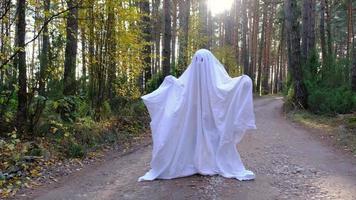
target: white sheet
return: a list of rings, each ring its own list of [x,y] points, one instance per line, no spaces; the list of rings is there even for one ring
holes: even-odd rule
[[[151,126],[153,142],[151,169],[143,176],[139,180],[169,179],[197,174],[210,175],[218,174],[228,178],[235,178],[239,180],[249,180],[255,178],[254,172],[245,169],[236,147],[248,129],[255,129],[255,118],[253,109],[252,82],[250,78],[245,75],[233,78],[228,75],[224,67],[209,50],[201,49],[195,53],[192,62],[184,73],[178,79],[168,75],[158,89],[142,97],[151,117]]]

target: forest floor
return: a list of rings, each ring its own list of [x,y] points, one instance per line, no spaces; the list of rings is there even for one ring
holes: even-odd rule
[[[114,151],[107,154],[101,163],[86,167],[82,170],[60,179],[54,183],[40,187],[35,190],[20,191],[14,198],[19,199],[104,199],[223,199],[264,199],[338,199],[349,200],[356,199],[356,156],[349,152],[335,147],[329,139],[323,139],[324,131],[316,128],[308,128],[304,126],[290,121],[282,112],[283,102],[281,97],[269,97],[255,99],[255,106],[257,130],[250,131],[238,146],[242,159],[247,168],[255,172],[256,180],[243,182],[218,176],[202,176],[198,175],[171,180],[161,180],[150,182],[137,182],[138,177],[142,176],[149,168],[149,164],[151,153],[151,145],[147,143],[136,148],[129,153],[121,155]]]

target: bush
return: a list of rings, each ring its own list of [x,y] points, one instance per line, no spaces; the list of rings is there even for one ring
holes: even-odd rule
[[[353,111],[356,105],[356,95],[351,91],[349,82],[347,78],[343,78],[348,72],[347,62],[340,60],[336,61],[333,55],[328,56],[322,66],[319,60],[318,54],[314,51],[312,51],[309,59],[303,67],[304,83],[307,89],[308,95],[308,108],[313,112],[317,114],[326,114],[333,115],[338,113],[342,114],[345,113],[349,113]]]
[[[156,74],[152,76],[152,77],[149,81],[148,79],[147,85],[145,89],[147,93],[149,93],[157,89],[163,81],[164,79],[162,72],[160,72]]]
[[[310,89],[309,93],[308,104],[311,111],[318,114],[337,114],[350,113],[355,107],[355,96],[348,88],[344,87],[335,88],[335,89],[325,87],[323,88],[316,88]]]
[[[80,158],[84,157],[85,154],[83,146],[76,143],[70,143],[70,145],[69,145],[67,153],[68,157],[73,158]]]

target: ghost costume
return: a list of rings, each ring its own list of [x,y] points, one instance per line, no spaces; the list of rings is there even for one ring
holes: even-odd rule
[[[234,78],[230,77],[223,66],[209,50],[201,49],[196,52],[191,63],[186,70],[178,79],[172,76],[167,76],[159,88],[151,93],[141,97],[149,112],[151,119],[151,125],[153,144],[152,159],[150,164],[151,168],[144,176],[140,177],[139,181],[159,179],[171,179],[195,174],[210,175],[218,174],[224,177],[242,180],[250,180],[255,178],[254,172],[245,169],[235,145],[241,141],[247,129],[256,129],[252,93],[252,81],[248,76],[244,75]]]

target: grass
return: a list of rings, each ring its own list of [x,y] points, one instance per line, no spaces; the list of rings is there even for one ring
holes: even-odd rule
[[[304,126],[322,131],[323,136],[330,137],[338,147],[351,152],[356,156],[356,113],[331,116],[325,115],[318,115],[311,113],[307,111],[293,111],[288,114],[289,118],[298,123]]]

